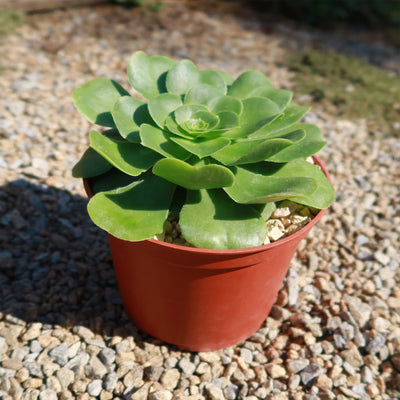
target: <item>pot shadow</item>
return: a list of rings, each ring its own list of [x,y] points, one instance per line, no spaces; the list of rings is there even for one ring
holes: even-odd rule
[[[26,323],[41,322],[47,330],[59,326],[70,328],[81,325],[104,337],[116,335],[123,337],[133,336],[135,340],[156,343],[162,343],[138,329],[124,311],[115,276],[108,244],[107,235],[92,223],[86,212],[87,199],[64,190],[35,183],[22,178],[0,187],[0,318],[13,323],[20,323],[19,319]]]

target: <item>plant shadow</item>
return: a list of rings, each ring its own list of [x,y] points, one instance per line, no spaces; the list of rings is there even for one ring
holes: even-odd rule
[[[48,329],[60,326],[68,329],[81,325],[104,337],[116,335],[123,337],[133,336],[136,341],[158,342],[154,338],[138,329],[125,313],[120,296],[113,267],[106,234],[92,223],[86,212],[87,199],[64,190],[30,182],[24,179],[20,179],[0,187],[0,318],[10,322],[25,323],[41,322]]]

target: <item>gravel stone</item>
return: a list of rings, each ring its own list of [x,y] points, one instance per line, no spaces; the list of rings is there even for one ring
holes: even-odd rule
[[[126,399],[133,400],[147,400],[148,398],[148,388],[149,390],[148,384],[145,384],[142,386],[133,393],[124,397],[128,398]]]
[[[356,347],[352,347],[351,349],[343,351],[341,354],[341,357],[352,366],[352,367],[357,368],[361,367],[363,364],[363,359],[361,355]]]
[[[88,365],[88,370],[91,375],[96,378],[101,378],[107,373],[107,369],[97,356],[92,356]]]
[[[233,384],[228,384],[223,390],[224,395],[227,400],[232,400],[236,399],[239,391],[239,387],[237,385]]]
[[[113,392],[117,384],[118,380],[119,379],[117,374],[115,372],[111,372],[107,374],[104,380],[104,389],[108,391],[109,392]]]
[[[253,359],[253,352],[251,350],[244,348],[243,347],[240,351],[240,355],[247,364],[248,364],[252,363]]]
[[[196,365],[185,358],[182,358],[178,363],[178,365],[182,372],[182,376],[184,377],[188,377],[192,375],[196,369]]]
[[[49,356],[57,363],[62,367],[66,365],[68,361],[68,346],[66,343],[62,343],[62,344],[56,347],[49,352]]]
[[[384,345],[386,342],[386,340],[384,336],[380,334],[379,333],[376,337],[370,340],[367,346],[367,351],[372,354],[374,354],[378,352]]]
[[[212,383],[210,383],[205,386],[206,395],[207,394],[209,399],[212,400],[224,400],[224,394],[221,388]]]
[[[314,379],[322,374],[324,370],[317,364],[311,363],[313,364],[308,365],[304,370],[302,370],[300,374],[302,382],[307,386],[311,385]]]
[[[152,365],[144,368],[144,374],[145,378],[151,381],[156,382],[159,380],[164,370],[162,367],[152,366]]]
[[[63,389],[68,389],[71,383],[73,383],[74,379],[74,372],[64,367],[64,368],[59,369],[56,373],[56,375],[60,382]]]
[[[111,366],[114,363],[115,359],[115,351],[109,348],[105,348],[101,350],[99,354],[99,358],[103,363],[103,364],[107,366]]]
[[[173,395],[170,391],[166,390],[159,390],[149,395],[149,400],[172,400],[173,396]]]
[[[178,369],[172,368],[174,369],[169,369],[165,371],[162,375],[160,379],[160,384],[167,389],[174,389],[177,385],[180,378],[180,373]]]
[[[87,391],[90,396],[92,396],[97,397],[100,393],[102,389],[102,381],[98,379],[97,379],[90,382],[87,387]]]
[[[305,368],[310,364],[309,360],[305,359],[297,359],[293,360],[287,360],[286,367],[287,365],[287,369],[290,373],[295,374],[301,371]]]
[[[277,364],[267,364],[266,368],[269,375],[274,379],[282,377],[286,375],[286,369],[281,366]]]
[[[40,392],[39,399],[40,400],[57,400],[57,393],[54,391],[50,389],[45,389],[44,391]]]

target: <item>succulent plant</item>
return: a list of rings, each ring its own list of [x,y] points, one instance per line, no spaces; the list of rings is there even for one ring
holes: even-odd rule
[[[196,247],[216,249],[244,248],[262,245],[266,236],[266,221],[277,202],[287,199],[317,209],[327,208],[333,200],[333,188],[320,168],[305,160],[325,146],[320,129],[313,125],[298,122],[309,109],[293,103],[291,91],[274,88],[268,79],[260,72],[251,70],[243,73],[235,80],[227,73],[215,70],[200,70],[189,60],[175,61],[164,56],[151,57],[138,50],[130,59],[127,70],[129,80],[134,89],[145,98],[147,102],[132,96],[116,82],[107,78],[93,79],[74,91],[73,96],[76,107],[91,123],[110,128],[100,132],[93,129],[90,133],[90,146],[72,170],[75,177],[89,178],[94,195],[88,203],[88,212],[94,223],[117,238],[130,241],[138,241],[151,238],[163,231],[166,219],[171,215],[178,216],[184,238]]]

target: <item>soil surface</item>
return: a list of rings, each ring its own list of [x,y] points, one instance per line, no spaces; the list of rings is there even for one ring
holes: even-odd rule
[[[269,77],[276,87],[291,89],[294,75],[283,66],[284,56],[307,47],[331,49],[360,56],[395,73],[400,71],[399,53],[376,35],[354,32],[346,34],[306,30],[288,22],[260,16],[234,2],[218,3],[172,1],[157,14],[119,6],[103,6],[63,10],[28,16],[26,25],[2,40],[0,47],[0,143],[0,399],[167,399],[276,399],[400,399],[400,274],[399,266],[400,202],[399,190],[400,146],[397,138],[369,133],[365,119],[356,121],[338,120],[324,110],[315,109],[304,119],[321,127],[329,144],[318,154],[331,173],[336,192],[336,202],[299,248],[271,313],[257,333],[243,343],[217,352],[189,353],[155,339],[137,329],[124,312],[119,295],[105,234],[91,223],[85,209],[87,202],[81,182],[72,178],[70,170],[87,146],[90,126],[73,107],[71,92],[89,79],[102,76],[112,78],[128,88],[125,70],[130,54],[140,49],[152,55],[165,55],[175,59],[190,58],[202,68],[221,68],[235,76],[247,69],[259,69]]]

